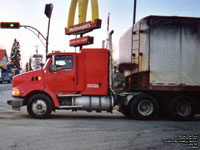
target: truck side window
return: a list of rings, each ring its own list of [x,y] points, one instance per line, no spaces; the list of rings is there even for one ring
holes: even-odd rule
[[[61,56],[57,56],[55,57],[56,71],[62,69],[72,69],[73,65],[73,56],[69,55],[65,56],[67,55],[63,55]],[[51,62],[50,67],[51,68],[49,68],[52,73],[52,71],[53,70],[52,67],[53,67]]]
[[[55,61],[56,66],[56,70],[65,69],[72,69],[73,63],[73,56],[68,56],[70,55],[66,56],[56,56],[55,59],[56,63]]]

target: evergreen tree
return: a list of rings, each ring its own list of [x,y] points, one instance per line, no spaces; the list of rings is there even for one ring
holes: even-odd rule
[[[17,67],[19,70],[21,68],[20,65],[21,56],[20,51],[20,46],[19,42],[15,39],[14,40],[11,51],[10,58],[10,63],[12,66],[13,67]]]

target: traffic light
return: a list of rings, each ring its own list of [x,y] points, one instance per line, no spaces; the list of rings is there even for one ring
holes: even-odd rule
[[[20,23],[18,22],[1,22],[0,24],[0,28],[5,29],[19,29],[20,27]]]

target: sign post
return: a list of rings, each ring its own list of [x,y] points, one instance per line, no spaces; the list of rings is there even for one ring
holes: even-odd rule
[[[53,7],[53,5],[51,2],[50,4],[46,4],[45,7],[45,14],[48,18],[49,19],[48,24],[47,34],[46,41],[46,57],[48,53],[48,47],[49,41],[48,43],[49,39],[49,36],[50,24]]]

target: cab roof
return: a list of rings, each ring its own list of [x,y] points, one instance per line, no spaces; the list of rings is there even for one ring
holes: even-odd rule
[[[75,53],[71,52],[65,52],[55,51],[57,52],[49,53],[47,56],[47,58],[51,57],[53,55],[69,55],[72,54],[70,55],[75,54],[77,53],[73,52]]]

